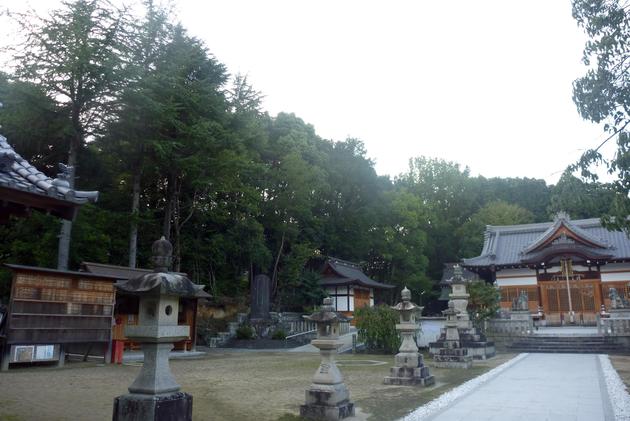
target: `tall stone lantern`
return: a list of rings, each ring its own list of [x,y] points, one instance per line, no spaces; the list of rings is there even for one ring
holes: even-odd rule
[[[311,344],[320,350],[321,363],[314,376],[312,384],[306,392],[306,404],[300,406],[300,416],[311,419],[336,421],[354,415],[354,404],[349,400],[350,396],[342,375],[335,363],[335,357],[337,350],[343,343],[339,340],[339,325],[340,319],[332,305],[332,298],[325,298],[321,309],[310,316],[304,316],[305,319],[312,321],[317,325],[317,338],[311,341]]]
[[[174,342],[187,338],[189,334],[189,326],[178,326],[179,297],[195,297],[204,287],[194,284],[186,277],[180,274],[169,272],[172,258],[172,245],[163,237],[152,245],[154,271],[132,279],[116,283],[116,287],[128,294],[138,295],[139,299],[139,311],[138,324],[125,327],[125,335],[132,341],[141,343],[144,356],[144,363],[138,376],[128,389],[130,393],[114,399],[113,421],[192,421],[192,396],[181,391],[170,370],[168,357]]]
[[[415,318],[416,313],[421,312],[423,307],[420,307],[411,302],[411,291],[405,287],[401,293],[401,302],[392,308],[400,313],[400,323],[396,325],[396,329],[400,334],[402,338],[402,342],[398,353],[395,357],[395,366],[390,369],[390,375],[384,378],[384,383],[390,385],[419,385],[428,386],[434,384],[434,377],[430,374],[429,369],[423,362],[423,356],[418,352],[418,348],[413,336],[418,330]]]

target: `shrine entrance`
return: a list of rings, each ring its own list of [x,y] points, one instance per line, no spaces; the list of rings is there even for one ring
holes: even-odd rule
[[[579,276],[573,276],[569,280],[552,277],[552,279],[539,282],[541,304],[544,310],[547,325],[554,325],[569,324],[570,320],[570,311],[574,311],[575,324],[582,325],[595,325],[597,315],[603,302],[602,297],[601,283],[600,279],[583,279]]]

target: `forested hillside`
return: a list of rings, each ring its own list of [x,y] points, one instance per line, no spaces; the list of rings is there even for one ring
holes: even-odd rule
[[[172,22],[168,13],[149,4],[141,16],[131,16],[95,1],[77,1],[55,16],[40,21],[31,44],[14,48],[15,69],[0,76],[0,131],[23,157],[53,177],[58,162],[76,162],[76,188],[101,191],[97,204],[84,206],[73,226],[69,268],[75,269],[84,261],[148,267],[151,243],[163,234],[174,244],[175,270],[187,272],[195,282],[206,284],[214,296],[238,296],[247,290],[250,277],[263,272],[272,278],[275,306],[286,309],[310,303],[313,275],[303,268],[312,257],[331,256],[364,263],[367,273],[380,281],[407,286],[414,291],[430,291],[435,280],[440,278],[443,263],[480,253],[485,225],[547,221],[554,212],[565,209],[574,217],[595,217],[608,210],[610,194],[605,185],[586,184],[566,172],[555,187],[541,180],[471,176],[465,166],[442,159],[410,157],[408,170],[393,177],[378,175],[360,139],[322,139],[314,127],[289,112],[270,117],[262,107],[263,95],[241,75],[232,75],[208,47]],[[1,228],[0,260],[5,262],[56,267],[60,220],[35,212],[27,219],[16,219]],[[57,60],[50,50],[77,49],[67,60]],[[7,294],[5,282],[1,282],[0,297]]]

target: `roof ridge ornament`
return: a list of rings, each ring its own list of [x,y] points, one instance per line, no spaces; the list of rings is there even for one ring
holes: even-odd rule
[[[561,221],[571,221],[570,215],[565,211],[558,211],[554,216],[554,222]]]

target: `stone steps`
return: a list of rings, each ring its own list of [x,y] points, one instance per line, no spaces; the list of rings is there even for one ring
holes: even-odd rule
[[[588,336],[581,337],[575,336],[570,336],[564,337],[558,336],[554,337],[534,336],[530,336],[517,339],[512,344],[507,346],[509,350],[521,352],[569,353],[598,353],[619,354],[627,352],[622,345],[611,341],[607,338],[602,337]]]

